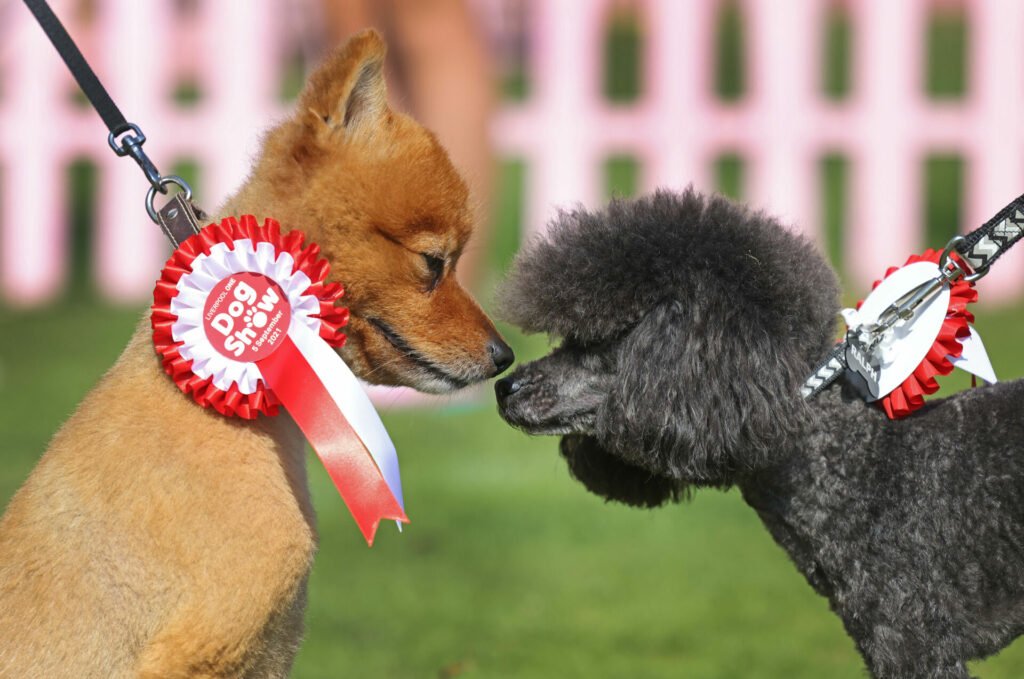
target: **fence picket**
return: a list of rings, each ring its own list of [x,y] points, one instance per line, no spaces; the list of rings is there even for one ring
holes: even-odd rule
[[[1016,30],[1024,23],[1024,6],[1016,0],[962,0],[969,22],[969,97],[960,101],[930,101],[923,92],[925,26],[934,0],[844,2],[853,26],[852,92],[841,103],[825,100],[819,86],[824,23],[831,0],[744,0],[748,84],[746,97],[726,104],[715,99],[710,81],[717,0],[637,0],[644,32],[644,88],[637,102],[613,106],[600,98],[604,33],[614,1],[532,0],[527,5],[532,91],[527,101],[505,104],[492,124],[495,146],[502,155],[524,159],[527,168],[524,236],[541,230],[559,207],[599,204],[603,198],[602,162],[613,153],[639,157],[641,186],[647,191],[659,186],[712,188],[711,162],[722,153],[735,153],[746,159],[747,201],[775,212],[821,241],[818,168],[823,155],[840,152],[851,160],[843,264],[861,290],[885,268],[924,246],[922,234],[923,159],[933,151],[961,154],[966,161],[963,230],[972,228],[1024,189],[1024,163],[1017,158],[1024,140],[1018,114],[1024,103],[1024,51]],[[98,21],[85,41],[90,57],[130,119],[139,121],[151,135],[147,149],[165,173],[181,158],[191,158],[201,167],[200,197],[212,209],[244,179],[262,131],[287,112],[277,97],[286,31],[302,23],[294,13],[316,11],[312,0],[197,3],[192,15],[182,17],[173,1],[95,0]],[[68,263],[64,186],[67,164],[84,154],[99,168],[94,270],[99,289],[110,298],[132,302],[146,298],[166,247],[141,210],[146,184],[132,163],[114,157],[102,142],[103,128],[90,111],[75,107],[67,97],[68,76],[41,32],[24,14],[7,8],[6,45],[0,68],[0,298],[21,305],[39,304],[60,294]],[[1013,252],[981,283],[986,299],[1017,299],[1024,288],[1024,254]],[[197,79],[202,97],[184,108],[170,99],[181,69]],[[72,3],[56,1],[55,10],[66,19]],[[482,5],[516,0],[473,0]]]
[[[982,223],[1003,203],[1009,202],[1010,197],[1024,193],[1024,159],[1020,156],[1024,143],[1020,114],[1024,100],[1021,85],[1024,80],[1024,49],[1021,44],[1019,27],[1024,25],[1024,5],[1017,0],[995,0],[974,4],[971,37],[974,48],[969,82],[973,85],[967,104],[973,123],[968,129],[969,136],[965,141],[968,169],[965,189],[967,193],[964,231]],[[1024,253],[1014,249],[1009,252],[979,285],[985,298],[1008,299],[1019,297],[1024,285]]]

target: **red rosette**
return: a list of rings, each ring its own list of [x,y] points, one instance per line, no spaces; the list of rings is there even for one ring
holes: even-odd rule
[[[948,374],[955,368],[949,357],[959,357],[963,352],[962,341],[970,335],[969,324],[974,322],[974,317],[967,309],[967,305],[977,301],[978,295],[973,283],[960,279],[950,284],[950,295],[945,319],[936,338],[922,361],[915,369],[899,386],[879,400],[889,419],[899,419],[922,407],[925,402],[924,396],[935,392],[940,388],[935,376]],[[920,255],[911,255],[903,266],[921,262],[940,263],[941,251],[929,249]],[[873,282],[872,291],[887,278],[902,267],[889,267],[882,279]],[[952,252],[951,257],[962,265],[957,254]],[[856,303],[859,310],[863,300]]]
[[[301,297],[313,296],[319,306],[319,312],[309,316],[319,320],[319,336],[332,347],[338,348],[344,344],[346,337],[342,330],[349,318],[348,308],[336,305],[345,292],[340,283],[326,282],[330,264],[320,256],[319,246],[306,242],[305,235],[296,229],[282,234],[279,222],[267,217],[261,226],[252,214],[239,218],[227,217],[218,224],[212,223],[182,243],[167,261],[155,286],[151,317],[154,344],[164,370],[179,388],[204,407],[211,407],[226,416],[236,416],[246,419],[255,419],[259,413],[270,416],[278,414],[279,400],[261,378],[252,394],[243,393],[234,382],[227,390],[216,386],[212,377],[201,377],[193,372],[193,361],[181,356],[180,349],[185,343],[174,339],[172,329],[179,317],[171,308],[173,299],[179,295],[178,282],[193,271],[193,262],[201,255],[209,256],[214,245],[222,244],[233,251],[236,241],[247,239],[255,246],[260,243],[270,243],[277,254],[288,253],[294,261],[291,273],[301,272],[311,281]]]

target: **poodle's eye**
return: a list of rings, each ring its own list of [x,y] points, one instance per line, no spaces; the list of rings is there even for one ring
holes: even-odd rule
[[[431,292],[436,288],[444,274],[445,263],[444,259],[428,253],[420,253],[425,262],[429,273],[429,278],[427,288],[427,292]]]
[[[594,372],[604,372],[613,371],[617,366],[619,339],[615,337],[605,338],[588,341],[583,341],[572,335],[567,335],[561,341],[560,350],[575,354],[583,367]]]

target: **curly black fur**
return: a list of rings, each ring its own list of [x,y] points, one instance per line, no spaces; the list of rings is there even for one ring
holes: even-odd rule
[[[501,295],[506,316],[528,330],[548,332],[566,339],[550,356],[522,366],[496,386],[502,417],[530,432],[564,434],[561,449],[574,476],[602,497],[645,508],[684,497],[691,488],[736,486],[814,588],[829,599],[875,677],[965,679],[965,660],[995,653],[1024,630],[1024,427],[1018,414],[1024,382],[995,385],[936,402],[896,423],[837,384],[809,403],[798,397],[799,385],[833,342],[838,295],[835,275],[814,247],[764,214],[690,190],[680,195],[664,192],[632,202],[616,201],[599,214],[578,210],[560,215],[546,236],[521,252]]]
[[[670,500],[678,501],[686,495],[684,487],[672,480],[626,463],[600,446],[594,437],[575,434],[563,436],[560,443],[561,454],[567,461],[571,475],[586,486],[588,490],[607,499],[638,507],[649,508],[659,506]]]

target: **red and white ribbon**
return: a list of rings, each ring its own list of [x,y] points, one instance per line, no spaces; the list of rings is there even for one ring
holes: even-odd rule
[[[909,319],[899,321],[887,331],[869,359],[874,368],[873,379],[868,380],[869,400],[877,400],[890,419],[899,419],[922,407],[926,396],[940,389],[935,376],[948,374],[957,366],[990,382],[996,381],[979,335],[970,325],[975,319],[966,306],[978,299],[972,282],[961,279],[951,284],[947,283]],[[874,283],[871,294],[854,309],[845,309],[842,313],[851,333],[863,327],[871,327],[885,310],[908,295],[919,286],[935,279],[939,274],[940,253],[930,249],[919,255],[912,255],[902,267],[890,267],[882,278]]]
[[[170,257],[155,288],[152,315],[155,345],[165,370],[183,392],[190,394],[201,406],[214,408],[223,415],[254,419],[258,414],[275,415],[283,404],[314,448],[370,545],[381,518],[406,522],[397,453],[379,417],[357,379],[334,350],[344,344],[348,311],[336,304],[344,291],[339,284],[325,282],[329,267],[315,244],[305,244],[303,233],[294,230],[283,235],[277,222],[269,218],[261,226],[252,215],[211,224],[183,243]]]

